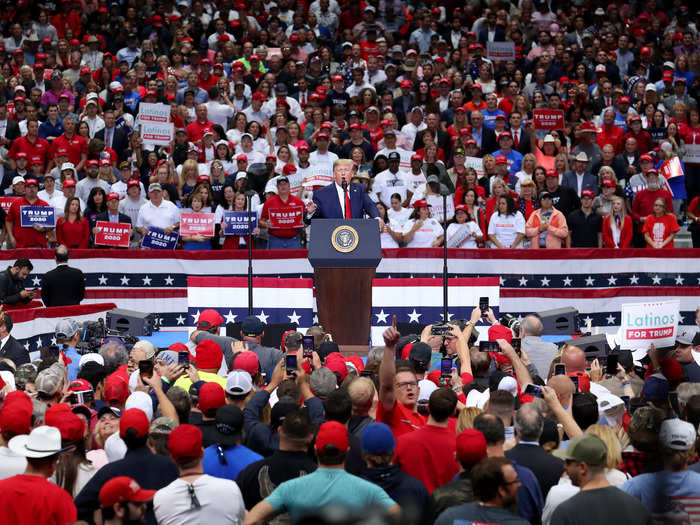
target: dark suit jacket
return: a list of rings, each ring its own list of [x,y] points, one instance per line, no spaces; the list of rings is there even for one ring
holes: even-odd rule
[[[488,40],[488,27],[484,27],[479,31],[478,38],[479,43],[486,47]],[[505,31],[500,27],[496,27],[495,32],[494,41],[500,42],[505,41]]]
[[[438,147],[444,151],[445,157],[447,159],[449,159],[451,155],[451,139],[449,133],[438,129],[437,132],[437,143]],[[424,144],[422,136],[425,131],[425,129],[417,134],[414,143],[413,147],[414,151],[424,148]]]
[[[626,172],[629,165],[626,152],[623,153],[615,156],[612,163],[612,168],[618,180],[628,180],[632,175]],[[637,150],[635,153],[635,158],[633,165],[636,169],[637,173],[641,172],[641,169],[639,161],[639,153]]]
[[[96,217],[96,221],[109,221],[109,216],[107,211],[99,213],[98,213]],[[118,215],[119,215],[119,222],[122,223],[126,223],[131,224],[131,218],[127,215],[120,212]]]
[[[583,179],[582,189],[586,189],[593,190],[596,195],[598,194],[598,181],[596,176],[585,171]],[[563,174],[561,185],[573,189],[578,194],[578,185],[575,171],[568,171]]]
[[[21,134],[18,123],[8,118],[5,132],[5,136],[8,140],[13,141],[21,136]],[[9,151],[9,144],[8,149]]]
[[[344,218],[342,214],[342,210],[334,181],[331,184],[314,192],[313,200],[317,207],[317,209],[312,218]],[[349,186],[349,191],[352,215],[353,218],[362,218],[364,213],[373,218],[378,217],[379,215],[376,205],[365,192],[363,186],[357,183],[351,183]]]
[[[129,146],[128,145],[128,137],[126,133],[121,129],[115,127],[112,140],[112,148],[118,155],[120,161],[124,160],[124,155]],[[105,130],[103,129],[95,133],[95,137],[103,141],[104,141],[105,137]]]
[[[18,367],[23,364],[30,362],[29,353],[26,348],[10,335],[5,345],[0,350],[0,357],[11,359],[16,366]]]
[[[76,268],[72,268],[65,264],[61,264],[44,275],[41,286],[41,298],[46,307],[77,305],[84,299],[85,291],[85,279],[82,271]]]
[[[531,138],[529,133],[523,130],[521,130],[519,142],[518,146],[517,151],[523,155],[523,156],[531,152]]]
[[[505,453],[506,457],[520,465],[531,469],[537,478],[540,484],[545,499],[551,487],[558,484],[564,469],[564,461],[549,454],[539,446],[519,444]]]
[[[482,126],[481,156],[492,153],[498,149],[497,139],[495,131],[485,126]]]

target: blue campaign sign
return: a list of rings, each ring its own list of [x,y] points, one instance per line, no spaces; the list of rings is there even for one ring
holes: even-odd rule
[[[54,208],[51,206],[20,206],[21,220],[21,227],[32,227],[36,225],[43,227],[55,227],[55,217]]]
[[[224,211],[223,219],[225,224],[224,231],[224,235],[248,235],[249,231],[249,220],[247,211]],[[257,216],[255,212],[251,212],[250,223],[250,234],[257,226]]]
[[[168,234],[161,230],[154,229],[151,230],[143,237],[141,245],[143,249],[173,250],[176,248],[179,237],[178,232],[172,232]]]

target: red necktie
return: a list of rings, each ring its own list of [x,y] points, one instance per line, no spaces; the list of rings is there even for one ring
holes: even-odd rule
[[[518,150],[519,140],[519,134],[520,133],[516,132],[514,138],[514,149]]]
[[[345,190],[345,218],[347,219],[352,219],[351,204],[348,190]]]
[[[302,95],[301,104],[300,104],[303,109],[306,105],[306,97],[305,93],[303,94]]]

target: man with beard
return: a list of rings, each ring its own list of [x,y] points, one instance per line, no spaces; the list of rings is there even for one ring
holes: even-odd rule
[[[104,525],[140,525],[146,523],[146,513],[148,502],[152,500],[156,491],[142,489],[136,481],[127,476],[118,476],[105,483],[99,494],[101,513]]]
[[[111,192],[111,188],[110,184],[103,180],[98,178],[99,162],[97,159],[89,159],[86,164],[87,168],[86,169],[87,176],[78,182],[76,188],[76,195],[83,202],[87,202],[89,196],[92,189],[96,187],[100,187],[107,193]]]

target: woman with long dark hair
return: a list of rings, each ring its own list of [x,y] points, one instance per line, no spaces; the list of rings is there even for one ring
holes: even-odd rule
[[[84,216],[88,219],[90,232],[96,226],[96,216],[100,213],[106,211],[106,192],[100,187],[94,187],[89,194],[84,212]]]
[[[496,211],[490,218],[488,230],[488,235],[492,247],[504,249],[507,248],[522,248],[522,241],[525,235],[525,221],[521,213],[517,210],[513,199],[506,192],[498,197]]]
[[[483,233],[474,218],[470,213],[469,206],[465,204],[458,204],[455,208],[455,216],[453,220],[448,223],[447,232],[447,248],[456,248],[475,249],[479,247],[478,243],[483,241]],[[474,194],[472,190],[469,194]]]
[[[63,217],[59,218],[56,224],[56,233],[58,243],[64,245],[69,248],[88,248],[90,239],[90,233],[89,220],[81,215],[80,206],[80,199],[75,196],[66,200]]]

